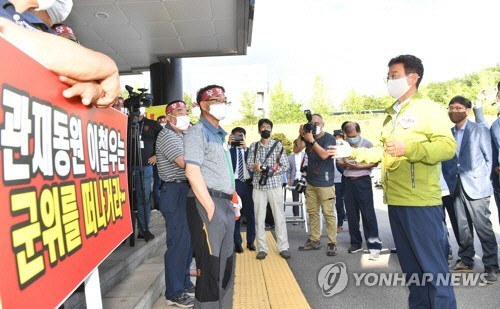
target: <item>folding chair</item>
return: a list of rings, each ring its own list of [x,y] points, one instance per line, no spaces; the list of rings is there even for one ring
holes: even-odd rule
[[[304,202],[303,201],[303,193],[299,194],[299,201],[295,202],[291,201],[287,201],[287,191],[293,191],[295,188],[295,186],[288,186],[288,185],[284,187],[284,201],[285,213],[286,211],[286,207],[289,206],[293,207],[294,206],[299,206],[300,208],[300,216],[297,217],[293,216],[288,216],[285,218],[287,223],[295,223],[297,222],[302,223],[302,227],[304,227],[307,234],[308,232],[308,225],[306,213],[306,207]]]

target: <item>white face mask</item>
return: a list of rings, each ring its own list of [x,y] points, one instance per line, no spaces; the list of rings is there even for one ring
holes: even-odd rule
[[[388,80],[387,84],[388,92],[390,96],[396,99],[398,99],[404,95],[411,87],[408,83],[407,81],[407,77],[411,76],[411,74],[408,76],[393,80]]]
[[[176,122],[175,127],[180,130],[183,131],[187,130],[189,128],[190,122],[190,117],[186,115],[184,116],[179,116],[177,117],[173,116],[176,118]]]
[[[212,105],[211,104],[209,113],[213,116],[220,121],[221,121],[226,118],[227,112],[227,105],[225,104],[214,104],[216,105]]]
[[[128,109],[124,107],[123,106],[120,110],[123,114],[128,115]]]
[[[140,107],[139,110],[140,115],[145,115],[146,113],[146,108],[144,107]]]
[[[164,127],[166,126],[166,123],[160,123],[161,126]]]
[[[73,4],[73,0],[56,0],[47,10],[47,12],[51,20],[54,24],[62,23],[69,15],[72,9]]]
[[[316,130],[314,134],[314,135],[318,135],[322,132],[321,127],[317,126],[316,125]]]

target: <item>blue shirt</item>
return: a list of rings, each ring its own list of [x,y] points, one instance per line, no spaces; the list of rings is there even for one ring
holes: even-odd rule
[[[461,145],[463,138],[466,126],[468,121],[466,121],[462,127],[457,131],[456,126],[452,128],[452,131],[455,138],[458,146],[457,145],[456,153],[457,157],[459,157],[460,149],[461,149]]]
[[[186,163],[193,164],[199,166],[207,187],[211,189],[220,191],[231,195],[235,190],[234,183],[234,178],[231,161],[228,147],[224,140],[227,133],[219,125],[217,129],[205,118],[201,117],[199,122],[188,130],[184,138],[184,159]]]

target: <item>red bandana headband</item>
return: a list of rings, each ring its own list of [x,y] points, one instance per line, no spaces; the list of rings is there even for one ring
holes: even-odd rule
[[[178,108],[187,108],[185,103],[179,101],[177,102],[176,102],[167,106],[166,110],[166,114],[168,114],[172,112],[174,110]]]
[[[210,89],[209,89],[204,92],[203,93],[201,96],[201,100],[199,101],[204,101],[215,95],[225,94],[223,93],[225,92],[221,89],[223,88],[215,87]]]

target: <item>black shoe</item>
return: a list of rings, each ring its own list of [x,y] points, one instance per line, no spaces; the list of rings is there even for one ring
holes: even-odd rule
[[[139,239],[144,239],[144,234],[142,233],[138,233],[136,238]]]
[[[155,237],[151,232],[147,231],[145,232],[144,232],[143,236],[145,241],[148,242],[150,240],[154,239]]]
[[[265,259],[267,255],[267,253],[263,251],[261,251],[257,254],[256,258],[260,260]]]
[[[170,306],[175,306],[183,308],[190,308],[194,306],[194,298],[188,295],[184,292],[182,294],[173,299],[167,299],[167,304]]]
[[[285,259],[289,259],[291,256],[291,255],[288,250],[284,250],[280,252],[280,256]]]
[[[193,287],[187,288],[183,291],[189,296],[194,297],[195,295],[195,286],[191,286]]]
[[[235,244],[235,252],[238,253],[242,253],[244,252],[243,248],[241,244]]]
[[[353,245],[348,249],[348,253],[352,254],[356,253],[360,251],[362,251],[362,247]]]
[[[397,249],[395,248],[391,248],[390,252],[393,253],[397,253]]]
[[[484,274],[483,280],[487,283],[491,283],[490,284],[497,282],[497,279],[496,270],[491,269],[487,268],[486,268],[484,272],[485,276]]]
[[[337,255],[337,251],[336,244],[334,243],[328,243],[327,246],[327,256],[335,256]]]
[[[254,244],[252,243],[247,243],[247,248],[251,251],[256,251],[256,248]]]

